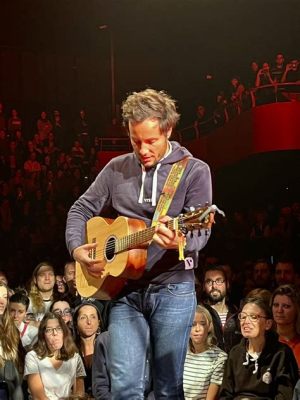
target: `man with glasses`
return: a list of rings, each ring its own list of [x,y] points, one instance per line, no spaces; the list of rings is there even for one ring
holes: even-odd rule
[[[210,266],[205,270],[203,284],[204,305],[212,314],[214,326],[218,341],[218,345],[228,353],[234,345],[238,343],[241,337],[240,334],[239,325],[237,319],[237,310],[235,306],[229,303],[227,298],[229,286],[225,271],[222,266]]]

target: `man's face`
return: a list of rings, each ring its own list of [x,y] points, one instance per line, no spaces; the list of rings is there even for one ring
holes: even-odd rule
[[[208,271],[205,273],[204,282],[204,291],[206,294],[209,300],[212,304],[215,304],[223,300],[226,296],[227,289],[227,285],[224,274],[222,272],[218,271]]]
[[[71,263],[66,264],[64,270],[64,276],[63,278],[68,287],[70,292],[73,293],[76,291],[76,275],[75,271],[76,271],[75,267],[75,263],[71,262]]]
[[[275,277],[276,283],[279,287],[279,285],[288,284],[292,284],[294,283],[296,278],[293,264],[288,262],[279,262],[276,266],[275,273]]]
[[[277,54],[276,59],[276,65],[278,66],[282,66],[284,63],[284,58],[283,54]]]
[[[268,264],[264,262],[260,262],[260,263],[255,264],[254,269],[254,277],[253,277],[256,284],[260,287],[259,285],[263,285],[263,286],[271,282],[271,273],[270,268]]]
[[[47,292],[53,290],[53,289],[55,282],[55,275],[53,270],[52,267],[46,266],[42,266],[39,270],[37,275],[35,279],[35,282],[40,292]]]
[[[150,168],[158,163],[164,156],[167,150],[168,146],[168,139],[171,133],[171,129],[165,134],[161,132],[158,119],[154,118],[155,119],[147,119],[141,122],[133,124],[129,122],[129,135],[132,146],[135,153],[138,158],[145,168]]]

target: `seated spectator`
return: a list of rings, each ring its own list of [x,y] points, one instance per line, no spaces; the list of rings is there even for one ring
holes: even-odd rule
[[[271,400],[277,399],[288,400],[292,398],[294,388],[298,375],[297,363],[290,348],[279,342],[276,334],[272,329],[273,322],[271,308],[260,298],[247,298],[245,302],[239,317],[241,325],[241,331],[243,338],[241,342],[231,350],[225,367],[225,371],[219,399],[221,400],[234,399],[244,399]]]
[[[292,349],[298,365],[299,370],[300,372],[300,299],[299,292],[293,285],[282,285],[277,288],[272,295],[271,302],[273,317],[276,324],[276,329],[279,336],[279,341],[288,345]]]
[[[244,102],[245,92],[245,88],[238,77],[233,77],[230,82],[229,94],[231,103],[229,105],[229,118],[231,118],[235,116],[240,114],[244,108],[243,104]]]
[[[80,142],[78,141],[80,140],[75,140],[73,145],[71,149],[71,156],[75,165],[80,165],[85,156],[85,151]]]
[[[55,314],[61,316],[65,323],[69,328],[73,334],[73,319],[71,306],[67,296],[64,296],[60,299],[55,301],[51,304],[50,311]]]
[[[267,289],[272,291],[274,288],[274,282],[271,263],[270,265],[267,260],[263,259],[259,259],[254,263],[253,270],[253,275],[254,287],[263,289]]]
[[[295,60],[297,59],[293,60],[289,63],[287,64],[284,72],[282,76],[281,82],[283,83],[288,82],[300,82],[300,67],[299,69],[300,64],[299,60]]]
[[[41,171],[41,164],[37,161],[37,157],[35,152],[32,152],[27,160],[25,161],[24,166],[24,170],[27,175],[30,175],[34,173],[39,174]]]
[[[55,278],[55,289],[59,295],[65,295],[68,290],[66,283],[65,283],[63,275],[56,275]]]
[[[40,115],[40,117],[37,121],[37,129],[40,140],[42,143],[48,139],[49,135],[50,131],[51,133],[53,128],[51,121],[48,118],[47,113],[44,111],[42,111]]]
[[[0,316],[3,315],[7,307],[8,301],[9,290],[6,284],[2,281],[0,281]]]
[[[217,94],[216,101],[216,106],[214,112],[214,119],[216,126],[223,126],[229,119],[229,117],[227,109],[227,100],[225,96],[225,93],[221,91]]]
[[[18,112],[16,109],[12,109],[10,118],[8,120],[8,132],[12,134],[13,134],[18,130],[22,130],[22,121],[18,114]]]
[[[256,61],[252,61],[250,65],[250,70],[248,80],[248,88],[254,88],[255,86],[257,74],[259,70],[259,66],[257,62]]]
[[[275,60],[275,64],[273,68],[271,68],[271,76],[273,81],[279,83],[281,82],[283,74],[285,70],[285,59],[283,54],[282,53],[278,53],[276,56]]]
[[[237,308],[232,304],[228,302],[228,297],[229,283],[225,272],[222,266],[211,265],[205,269],[203,283],[203,302],[205,306],[210,312],[213,318],[214,330],[218,341],[217,345],[228,353],[232,347],[240,341],[241,335],[240,337],[239,326],[237,316]]]
[[[275,102],[277,98],[277,88],[268,86],[270,87],[264,87],[261,89],[255,91],[256,105],[261,105],[269,103]],[[270,85],[274,85],[274,82],[271,76],[269,64],[266,62],[264,62],[262,68],[258,71],[255,84],[255,87],[258,88],[262,86]]]
[[[9,311],[10,315],[15,323],[15,324],[19,331],[22,344],[25,350],[30,349],[37,339],[38,330],[37,327],[33,325],[30,321],[26,321],[26,314],[28,309],[29,303],[29,298],[24,294],[20,292],[17,292],[11,296],[9,303]]]
[[[0,319],[0,346],[1,350],[0,355],[0,400],[23,400],[23,395],[21,383],[21,377],[23,364],[22,355],[20,352],[19,343],[20,341],[19,332],[12,321],[7,309]]]
[[[46,262],[43,262],[38,264],[34,270],[32,275],[29,293],[30,304],[28,309],[27,316],[31,318],[35,321],[40,322],[46,312],[49,311],[51,304],[53,300],[53,290],[55,282],[55,276],[54,269],[52,265]]]
[[[33,399],[45,399],[58,400],[64,397],[70,396],[72,394],[83,395],[85,391],[83,379],[85,375],[84,367],[70,332],[61,317],[48,311],[45,315],[40,324],[38,334],[38,341],[34,346],[33,350],[26,354],[24,377],[27,377],[29,391]]]
[[[293,261],[288,259],[283,258],[279,260],[278,261],[275,266],[275,283],[276,287],[287,284],[294,284],[297,276],[294,263]]]
[[[227,358],[227,354],[216,346],[217,341],[215,335],[211,316],[207,309],[198,305],[196,309],[194,320],[191,331],[188,351],[186,357],[184,368],[183,383],[185,399],[217,399],[220,386],[222,382],[225,362]]]
[[[94,350],[95,343],[97,336],[101,330],[101,320],[100,313],[97,307],[91,301],[87,301],[79,305],[75,311],[73,320],[74,322],[75,340],[85,367],[86,372],[85,383],[85,388],[87,393],[90,394],[92,393],[92,365]]]
[[[203,105],[198,105],[196,110],[196,114],[197,118],[194,122],[194,128],[196,132],[196,137],[198,138],[202,135],[204,135],[212,131],[216,126],[213,116],[209,116],[206,109]]]

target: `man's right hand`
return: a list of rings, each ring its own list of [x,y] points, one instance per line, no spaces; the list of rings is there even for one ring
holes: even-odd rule
[[[81,266],[85,267],[90,275],[97,277],[101,276],[105,266],[103,259],[104,258],[100,259],[97,249],[97,243],[91,244],[85,244],[74,249],[72,254],[75,261],[81,264]]]

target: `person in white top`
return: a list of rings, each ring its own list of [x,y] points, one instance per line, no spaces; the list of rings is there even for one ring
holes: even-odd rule
[[[211,314],[204,306],[197,305],[194,320],[190,336],[188,352],[187,353],[184,368],[183,383],[185,400],[195,399],[200,400],[216,400],[218,397],[218,393],[222,382],[224,370],[224,366],[227,358],[227,354],[215,345],[217,341],[215,337]]]
[[[19,331],[22,344],[25,350],[29,350],[36,341],[37,340],[38,328],[28,321],[26,321],[26,315],[29,304],[29,298],[23,292],[17,292],[11,296],[9,300],[9,311],[10,315],[13,319],[15,324]]]
[[[27,380],[31,399],[48,400],[56,400],[73,395],[85,395],[84,382],[85,372],[83,364],[71,335],[70,331],[60,316],[50,312],[47,312],[41,322],[38,334],[38,342],[34,345],[33,350],[27,353],[25,359],[25,367],[24,376]]]

